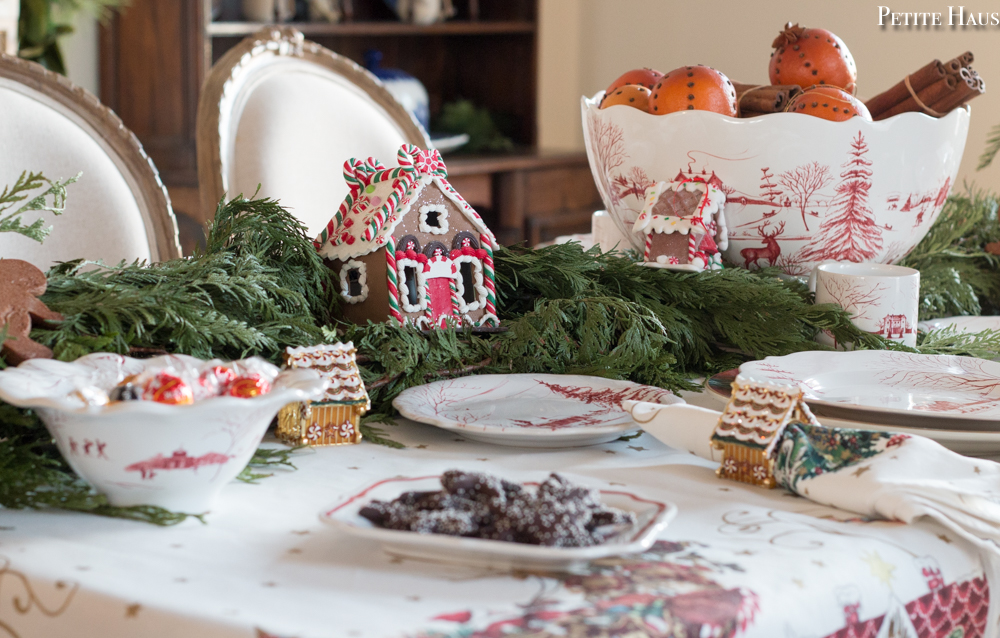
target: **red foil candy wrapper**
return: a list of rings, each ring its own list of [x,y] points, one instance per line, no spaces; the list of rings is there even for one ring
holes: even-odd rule
[[[166,404],[179,405],[190,404],[194,402],[194,395],[192,387],[183,379],[177,375],[166,372],[159,372],[146,383],[143,392],[143,399]]]
[[[238,376],[230,385],[226,393],[231,396],[242,398],[251,398],[270,392],[270,383],[264,376],[254,373]]]
[[[232,368],[219,365],[210,368],[201,372],[196,382],[195,395],[196,401],[226,393],[237,376],[235,372]]]

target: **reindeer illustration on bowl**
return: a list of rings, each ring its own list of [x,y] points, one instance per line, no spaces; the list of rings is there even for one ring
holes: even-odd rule
[[[742,249],[739,253],[745,261],[747,269],[752,266],[759,266],[758,260],[765,259],[773,266],[781,253],[781,249],[776,238],[784,232],[785,222],[781,222],[772,233],[766,232],[768,224],[766,223],[757,228],[758,234],[760,234],[765,245],[762,249],[754,247]]]

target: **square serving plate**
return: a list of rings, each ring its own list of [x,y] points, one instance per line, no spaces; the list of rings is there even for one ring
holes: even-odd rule
[[[320,513],[320,520],[347,535],[378,541],[388,554],[438,562],[458,563],[494,569],[519,569],[556,571],[573,569],[594,560],[611,556],[640,553],[648,549],[676,515],[678,509],[674,504],[646,498],[637,494],[629,487],[599,490],[603,503],[635,514],[638,522],[600,545],[576,548],[548,547],[520,543],[386,529],[377,527],[358,513],[371,500],[391,500],[408,491],[441,490],[440,475],[416,477],[395,477],[379,481],[345,497]],[[576,484],[588,485],[594,483],[583,477],[561,474]],[[530,487],[538,482],[527,482]]]

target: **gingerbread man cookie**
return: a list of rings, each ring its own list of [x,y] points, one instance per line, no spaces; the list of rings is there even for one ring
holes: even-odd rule
[[[45,293],[47,282],[44,273],[28,262],[15,259],[0,259],[0,328],[6,327],[7,337],[0,347],[0,354],[9,365],[17,365],[26,360],[34,358],[52,358],[53,354],[49,348],[30,339],[31,322],[62,321],[62,315],[47,308],[37,297]]]

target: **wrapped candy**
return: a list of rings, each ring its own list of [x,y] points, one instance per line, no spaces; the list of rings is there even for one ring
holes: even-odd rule
[[[225,363],[217,359],[205,362],[198,362],[189,357],[165,357],[156,363],[152,363],[139,373],[124,377],[114,387],[107,390],[106,395],[111,402],[139,400],[153,401],[173,405],[185,405],[219,396],[231,396],[241,398],[252,398],[270,392],[272,383],[279,373],[277,368],[263,360],[255,358]],[[100,405],[97,394],[91,392],[84,397],[83,390],[78,390],[79,397],[88,405]],[[104,393],[105,389],[95,387],[86,389]]]
[[[154,374],[151,378],[146,381],[143,387],[143,399],[173,405],[186,405],[194,402],[194,393],[192,384],[171,370],[167,369]]]
[[[223,365],[212,365],[201,371],[194,387],[195,395],[195,400],[200,400],[227,393],[230,387],[237,377],[236,373],[232,367]]]
[[[241,398],[252,398],[266,393],[270,391],[270,383],[262,374],[256,373],[249,373],[238,377],[231,383],[226,392],[230,396]]]

